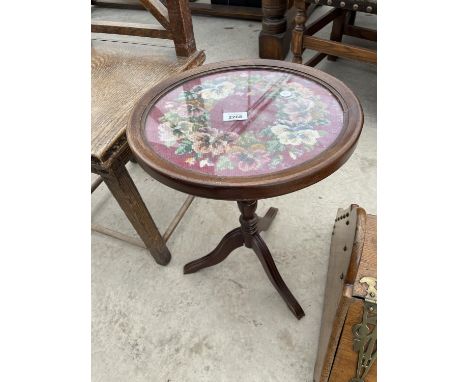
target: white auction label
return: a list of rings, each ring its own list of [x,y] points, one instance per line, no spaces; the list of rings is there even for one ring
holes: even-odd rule
[[[227,113],[223,113],[223,121],[230,121],[243,120],[247,120],[248,116],[247,117],[247,112],[229,112]]]

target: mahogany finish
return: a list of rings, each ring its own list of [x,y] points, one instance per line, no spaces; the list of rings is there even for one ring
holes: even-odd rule
[[[303,310],[282,279],[267,246],[261,237],[260,232],[268,229],[278,211],[272,207],[261,220],[255,213],[258,199],[276,196],[296,191],[317,182],[331,174],[344,164],[355,148],[363,125],[362,109],[357,99],[348,87],[334,77],[315,69],[296,64],[269,60],[248,60],[224,62],[208,65],[182,73],[159,84],[146,93],[136,105],[130,118],[127,133],[129,144],[139,164],[153,177],[172,188],[187,193],[208,198],[237,201],[241,214],[240,219],[240,227],[229,232],[211,253],[184,266],[184,273],[188,274],[220,263],[234,250],[244,245],[255,252],[271,282],[298,320],[305,315]],[[294,74],[318,83],[332,93],[340,105],[343,113],[343,125],[341,131],[334,142],[322,152],[312,159],[292,167],[279,171],[262,175],[227,177],[194,171],[179,166],[158,154],[150,145],[145,136],[146,119],[150,110],[162,97],[175,88],[181,87],[189,81],[215,73],[250,69],[259,69]]]
[[[255,200],[277,196],[293,192],[311,185],[330,175],[345,163],[354,150],[361,132],[363,121],[362,109],[358,100],[351,90],[343,83],[330,75],[316,69],[288,62],[269,60],[237,60],[206,65],[177,75],[157,85],[147,92],[137,103],[130,118],[127,135],[131,149],[135,154],[139,164],[152,176],[168,186],[193,195],[215,199],[239,201],[244,200]],[[291,168],[271,174],[245,177],[226,178],[194,172],[180,167],[157,155],[148,145],[143,131],[147,113],[154,103],[172,89],[192,79],[215,73],[231,70],[240,70],[250,68],[272,69],[288,73],[296,74],[320,83],[332,93],[340,103],[344,114],[344,129],[332,146],[313,159]]]
[[[278,211],[276,208],[270,208],[267,213],[263,218],[259,219],[255,212],[257,205],[257,201],[241,201],[237,203],[241,214],[240,219],[241,227],[233,230],[223,237],[221,241],[215,249],[207,255],[189,263],[184,266],[184,274],[188,274],[196,272],[201,269],[215,265],[224,260],[234,250],[244,245],[254,251],[261,263],[269,279],[273,285],[297,319],[302,318],[305,314],[303,310],[283,280],[275,264],[267,245],[259,234],[263,231],[267,230],[271,224]]]

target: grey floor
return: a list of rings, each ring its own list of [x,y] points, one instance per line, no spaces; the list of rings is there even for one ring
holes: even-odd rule
[[[354,203],[361,205],[370,213],[376,213],[376,67],[371,65],[343,60],[332,62],[324,60],[318,67],[342,80],[352,88],[361,100],[365,115],[365,125],[356,151],[343,167],[320,183],[295,193],[258,202],[260,215],[270,206],[278,207],[280,211],[271,228],[264,236],[283,277],[305,310],[306,315],[300,322],[295,319],[271,285],[254,254],[244,248],[238,249],[222,264],[185,277],[181,272],[184,264],[205,254],[212,249],[226,232],[237,225],[238,213],[235,203],[196,198],[186,215],[167,244],[174,257],[167,267],[158,266],[144,249],[92,232],[92,378],[94,382],[140,381],[185,382],[197,381],[256,382],[274,381],[289,382],[311,382],[316,353],[330,240],[336,209]],[[194,16],[193,21],[198,48],[206,50],[207,63],[229,59],[258,57],[258,34],[262,24],[258,22]],[[185,199],[185,195],[160,184],[131,162],[128,168],[159,228],[163,231]],[[92,222],[133,236],[137,235],[104,184],[92,196]],[[357,23],[375,26],[375,17],[359,15]],[[147,16],[135,11],[128,17],[140,20]],[[111,11],[93,14],[97,19]]]

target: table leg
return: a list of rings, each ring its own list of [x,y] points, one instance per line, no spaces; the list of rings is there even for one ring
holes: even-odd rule
[[[231,252],[240,247],[244,244],[242,233],[240,228],[236,228],[225,235],[221,241],[215,249],[207,255],[194,261],[187,263],[184,267],[184,274],[194,273],[201,269],[215,265],[219,263],[225,259]]]
[[[241,227],[233,230],[223,237],[221,241],[215,249],[207,255],[189,263],[184,266],[184,274],[197,272],[198,270],[218,264],[226,258],[234,250],[244,245],[255,252],[261,263],[271,282],[298,320],[305,315],[303,310],[284,282],[276,266],[269,250],[259,233],[269,228],[278,211],[276,208],[270,208],[263,218],[259,218],[255,213],[257,206],[257,201],[239,201],[238,206],[241,212],[240,221]]]
[[[302,308],[285,283],[280,274],[277,268],[269,250],[266,244],[258,233],[253,237],[252,248],[260,261],[268,277],[275,288],[281,296],[291,311],[298,319],[302,318],[305,314]]]
[[[260,218],[258,224],[257,223],[258,231],[258,232],[267,231],[276,216],[278,209],[273,207],[270,207],[266,214],[265,213],[264,217]]]

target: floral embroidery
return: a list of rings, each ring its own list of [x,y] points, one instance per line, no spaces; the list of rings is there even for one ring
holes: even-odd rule
[[[200,94],[203,99],[210,99],[219,100],[227,97],[233,92],[236,86],[233,82],[225,81],[221,83],[215,83],[210,86],[206,86],[201,89]]]
[[[187,163],[191,166],[193,166],[194,165],[196,161],[194,157],[190,157],[186,159],[185,162],[186,163]]]
[[[239,150],[234,152],[229,155],[229,160],[232,162],[237,163],[239,169],[244,172],[251,172],[257,170],[270,161],[269,153],[262,148],[252,148],[248,150],[242,148]]]
[[[158,153],[181,166],[204,172],[233,176],[262,174],[287,168],[311,159],[317,155],[333,142],[342,127],[343,113],[338,102],[327,89],[319,84],[295,75],[265,70],[236,71],[206,76],[176,88],[164,96],[151,110],[147,119],[147,138]],[[222,112],[248,112],[248,120],[223,122]]]
[[[291,126],[278,124],[270,128],[274,135],[275,134],[281,144],[297,146],[303,144],[314,146],[317,142],[317,138],[319,138],[320,134],[318,131],[309,129],[299,126]]]
[[[230,144],[234,142],[238,139],[238,134],[231,132],[221,132],[213,128],[204,127],[199,129],[191,135],[191,139],[193,143],[193,149],[195,153],[200,154],[208,154],[210,153],[215,156],[222,154],[228,151]]]

